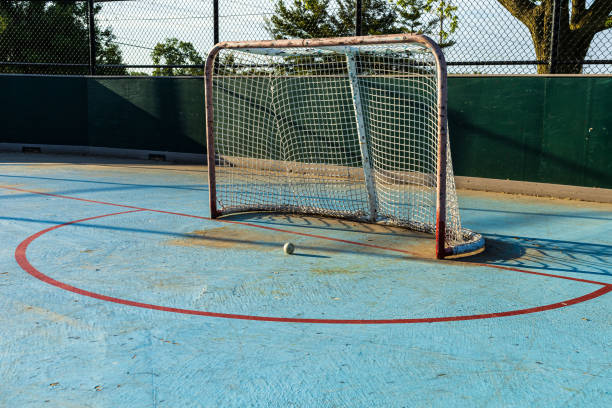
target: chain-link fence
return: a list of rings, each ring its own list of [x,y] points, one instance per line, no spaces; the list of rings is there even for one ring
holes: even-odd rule
[[[124,75],[201,75],[206,53],[215,42],[280,38],[347,36],[409,32],[425,33],[443,45],[451,74],[546,74],[550,73],[583,74],[612,74],[612,0],[328,0],[94,0],[22,1],[0,0],[0,73],[17,73]]]

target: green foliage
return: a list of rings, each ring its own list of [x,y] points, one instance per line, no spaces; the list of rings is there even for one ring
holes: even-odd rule
[[[192,43],[180,41],[176,38],[168,38],[162,43],[158,43],[154,48],[151,54],[154,65],[198,65],[202,67],[196,68],[191,67],[187,68],[159,67],[153,71],[153,76],[203,76],[203,72],[204,60],[196,50]]]
[[[236,75],[239,71],[236,65],[236,58],[233,52],[228,52],[230,53],[221,54],[219,58],[219,63],[215,65],[215,75]]]
[[[72,3],[56,1],[43,2],[37,1],[9,1],[1,0],[0,5],[0,61],[11,62],[89,64],[89,37],[87,13],[87,6],[85,2]],[[109,28],[102,30],[97,24],[94,28],[97,53],[96,64],[122,64],[121,50],[113,42],[115,37]],[[86,74],[89,68],[67,67],[0,66],[0,72],[38,73],[55,74]],[[126,70],[122,68],[98,69],[99,74],[125,74]],[[93,13],[98,13],[102,7],[97,5]]]
[[[362,33],[365,35],[377,35],[398,33],[398,27],[396,26],[398,19],[398,14],[396,8],[387,0],[362,0]],[[334,36],[348,36],[352,35],[356,32],[355,25],[355,18],[356,0],[336,0],[338,10],[336,14],[330,17],[335,31]]]
[[[269,19],[265,18],[265,25],[267,30],[275,39],[290,38],[316,38],[331,37],[336,35],[328,10],[329,0],[287,0],[292,2],[289,6],[285,5],[285,0],[277,0],[275,7],[275,14]]]
[[[374,35],[400,33],[430,34],[444,47],[455,44],[449,37],[458,29],[457,7],[453,5],[452,0],[362,0],[362,34],[367,35]],[[334,0],[333,8],[330,0],[276,0],[274,16],[266,20],[266,30],[277,39],[286,38],[308,38],[347,36],[355,34],[355,0]]]
[[[400,17],[400,23],[403,27],[403,31],[409,33],[431,33],[435,28],[439,19],[433,19],[425,20],[426,14],[430,9],[425,10],[428,0],[401,0],[401,2],[398,1],[398,13]]]
[[[457,13],[458,7],[453,5],[452,0],[392,0],[396,5],[396,9],[399,16],[399,24],[402,32],[410,33],[425,34],[432,36],[438,43],[442,47],[447,47],[453,45],[455,41],[450,40],[450,36],[457,30],[459,24]]]
[[[456,14],[458,7],[453,5],[451,0],[426,0],[424,6],[425,11],[433,13],[436,17],[432,22],[438,26],[438,30],[431,29],[428,33],[434,33],[438,35],[437,42],[443,47],[449,46],[454,44],[454,41],[449,41],[450,35],[454,33],[458,27],[458,18]],[[399,2],[412,3],[423,3],[421,2],[412,0],[399,0]]]
[[[6,18],[1,15],[0,16],[0,34],[2,34],[6,29],[8,25],[7,20]]]
[[[119,65],[123,64],[122,56],[122,52],[118,45],[114,43],[115,37],[110,29],[107,29],[96,35],[99,40],[98,41],[96,56],[96,65]],[[95,73],[102,75],[108,74],[121,75],[127,75],[127,69],[122,67],[98,67]]]

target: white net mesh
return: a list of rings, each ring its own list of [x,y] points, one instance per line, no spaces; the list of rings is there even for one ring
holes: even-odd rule
[[[438,84],[435,59],[429,50],[416,44],[382,44],[347,47],[222,49],[215,59],[212,83],[216,185],[216,207],[221,214],[255,210],[317,214],[394,224],[425,232],[434,232],[436,223],[436,184],[438,141]],[[450,247],[473,239],[472,233],[461,228],[449,149],[447,151],[446,242]],[[367,143],[360,149],[360,138]]]

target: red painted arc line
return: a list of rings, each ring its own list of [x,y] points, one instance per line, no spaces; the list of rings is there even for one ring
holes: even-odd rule
[[[42,273],[29,262],[26,255],[27,249],[34,240],[51,231],[70,225],[91,220],[112,216],[142,211],[147,211],[144,209],[133,210],[94,216],[57,225],[40,231],[30,236],[20,243],[15,251],[15,258],[21,268],[34,277],[46,283],[67,291],[101,300],[129,306],[161,311],[202,316],[246,320],[293,323],[342,324],[392,324],[425,323],[460,321],[494,318],[519,315],[546,311],[573,305],[593,299],[612,291],[612,285],[600,282],[571,279],[578,281],[602,285],[603,287],[595,291],[579,297],[552,304],[523,309],[494,313],[459,316],[403,319],[322,319],[292,318],[221,313],[203,311],[168,307],[123,299],[109,296],[81,289],[56,280]],[[502,269],[533,274],[532,272],[506,267],[500,267]],[[540,273],[534,273],[538,275],[565,279],[567,277]],[[490,266],[485,264],[477,264],[483,266]]]

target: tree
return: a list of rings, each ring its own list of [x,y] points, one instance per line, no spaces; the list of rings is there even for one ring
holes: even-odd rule
[[[362,31],[363,35],[378,35],[399,33],[396,25],[398,18],[398,14],[396,8],[387,0],[362,0]],[[332,25],[335,29],[335,36],[349,36],[355,34],[355,20],[356,0],[336,0],[338,9],[335,15],[331,16]]]
[[[110,28],[108,28],[102,31],[97,27],[95,27],[96,47],[96,65],[123,65],[122,52],[118,44],[114,43],[116,37]],[[123,67],[98,67],[95,74],[102,75],[112,74],[117,75],[127,75],[127,69]]]
[[[153,76],[180,76],[184,75],[195,76],[203,76],[203,72],[204,60],[196,50],[192,43],[180,41],[176,38],[168,38],[162,43],[158,43],[154,48],[151,54],[152,59],[155,65],[197,65],[200,67],[157,67],[153,72]]]
[[[403,32],[432,35],[441,47],[447,47],[455,44],[455,41],[450,40],[450,36],[455,32],[458,27],[458,16],[456,15],[457,7],[453,4],[452,0],[396,0],[400,23]]]
[[[277,0],[275,7],[275,14],[269,19],[265,18],[265,25],[267,30],[275,39],[290,38],[322,38],[335,36],[336,32],[331,22],[331,18],[327,10],[329,5],[329,0],[292,0],[292,5],[286,6],[284,0]]]
[[[557,57],[560,63],[555,73],[581,73],[584,60],[594,36],[599,32],[612,28],[612,0],[593,0],[590,7],[586,7],[586,0],[571,0],[571,8],[569,0],[561,0]],[[530,31],[537,59],[546,61],[550,59],[552,25],[554,10],[554,0],[496,0],[502,5],[515,17],[525,25]],[[550,73],[550,65],[538,65],[538,73],[543,74]]]
[[[458,21],[455,12],[457,8],[448,0],[362,0],[362,33],[366,35],[389,34],[407,32],[434,35],[442,46],[451,46],[453,42],[447,39],[457,29]],[[266,29],[275,39],[288,38],[306,38],[348,36],[355,34],[355,18],[356,0],[334,0],[336,12],[330,13],[330,0],[286,0],[290,5],[285,4],[285,0],[277,0],[275,6],[275,13],[270,19],[266,19]]]
[[[89,35],[87,13],[87,6],[86,2],[34,1],[4,1],[0,1],[0,61],[7,62],[84,64],[89,63]],[[102,30],[96,23],[94,30],[94,37],[97,51],[96,64],[122,64],[122,52],[114,42],[115,37],[110,28]],[[40,73],[55,74],[84,74],[88,72],[88,68],[72,67],[20,66],[0,65],[0,72]],[[109,73],[126,74],[125,68],[105,68],[97,71],[101,74]],[[98,13],[102,6],[96,5],[93,13]]]

